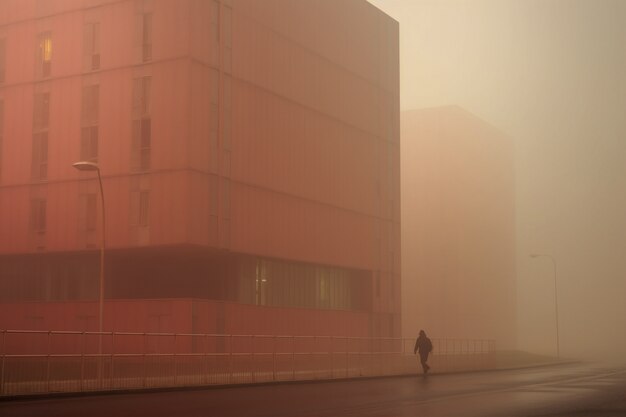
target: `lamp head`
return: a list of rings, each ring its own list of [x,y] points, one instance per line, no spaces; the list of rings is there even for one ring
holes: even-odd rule
[[[71,165],[75,168],[82,171],[98,171],[99,167],[96,163],[92,162],[85,161],[81,161],[73,164]]]

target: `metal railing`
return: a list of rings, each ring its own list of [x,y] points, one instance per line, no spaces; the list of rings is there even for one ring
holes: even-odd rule
[[[144,333],[0,330],[0,396],[9,396],[63,392],[76,392],[190,386],[362,377],[418,373],[418,360],[413,356],[413,339],[318,336],[237,335],[203,334]],[[495,344],[493,340],[433,339],[433,351],[428,363],[437,372],[445,372],[488,369],[495,368]]]

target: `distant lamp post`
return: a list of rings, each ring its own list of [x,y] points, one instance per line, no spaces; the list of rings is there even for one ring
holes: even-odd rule
[[[104,196],[100,170],[99,166],[93,162],[81,161],[72,164],[73,167],[81,171],[97,171],[99,183],[101,198],[102,224],[101,237],[100,260],[99,287],[99,334],[100,332],[99,340],[99,354],[102,354],[102,341],[101,341],[103,329],[103,315],[104,293],[104,263],[105,241],[105,209]]]
[[[555,307],[556,329],[556,345],[557,357],[560,357],[559,336],[559,330],[558,307],[557,285],[556,264],[555,260],[552,256],[545,254],[530,254],[530,257],[533,258],[545,257],[551,260],[553,265],[554,287]]]

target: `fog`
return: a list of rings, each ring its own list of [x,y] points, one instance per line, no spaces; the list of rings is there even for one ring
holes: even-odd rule
[[[465,1],[369,0],[400,22],[401,109],[406,110],[453,104],[461,106],[504,132],[515,141],[517,314],[518,348],[552,355],[555,351],[555,305],[552,263],[547,257],[529,258],[530,253],[546,254],[555,258],[558,296],[559,330],[561,355],[569,357],[619,358],[626,349],[626,262],[624,255],[626,240],[626,117],[626,1],[504,0],[481,0]],[[403,320],[415,320],[405,313]]]

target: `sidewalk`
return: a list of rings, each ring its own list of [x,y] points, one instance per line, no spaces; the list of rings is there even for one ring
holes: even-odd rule
[[[554,356],[544,355],[521,351],[496,351],[496,370],[509,370],[547,366],[567,364],[576,362],[576,360],[559,358]]]

